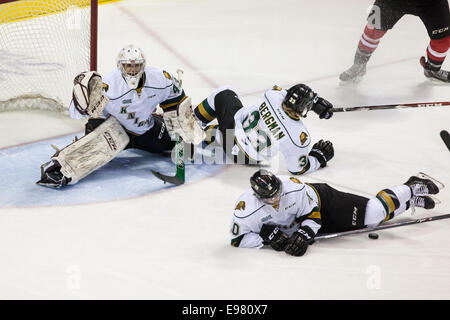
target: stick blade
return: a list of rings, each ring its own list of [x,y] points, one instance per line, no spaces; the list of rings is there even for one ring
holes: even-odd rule
[[[443,141],[447,147],[450,152],[450,135],[448,131],[444,130],[443,129],[440,133],[440,135]]]
[[[162,181],[176,185],[180,185],[184,184],[184,180],[180,178],[177,176],[169,176],[165,175],[153,170],[150,171],[159,179],[162,180]]]

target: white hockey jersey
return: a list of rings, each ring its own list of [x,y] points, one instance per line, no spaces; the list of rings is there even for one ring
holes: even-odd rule
[[[235,136],[238,147],[251,159],[258,161],[269,160],[280,151],[283,154],[287,168],[292,174],[301,174],[317,170],[320,166],[319,161],[314,157],[308,156],[311,139],[309,132],[300,119],[291,118],[282,108],[282,103],[286,95],[287,90],[275,86],[270,90],[266,91],[264,95],[264,101],[260,104],[241,108],[235,115]]]
[[[135,89],[130,89],[122,76],[121,72],[117,69],[105,77],[103,79],[105,94],[109,97],[109,102],[101,113],[100,118],[106,118],[111,115],[115,117],[127,131],[135,134],[140,135],[152,128],[154,122],[152,114],[156,109],[159,104],[163,110],[178,104],[185,96],[183,91],[177,79],[167,72],[153,67],[146,67],[143,76],[143,85]],[[72,100],[69,110],[70,116],[76,119],[80,119],[85,117],[77,111]]]
[[[258,235],[263,225],[263,224],[278,225],[282,231],[288,234],[289,236],[301,226],[308,225],[316,234],[321,226],[320,222],[319,201],[318,196],[313,188],[307,184],[300,182],[297,178],[288,176],[278,176],[282,182],[282,193],[280,202],[277,208],[270,205],[266,204],[256,197],[251,188],[241,195],[236,204],[230,228],[231,238],[231,245],[240,247],[253,248],[261,248],[263,245],[263,239]]]

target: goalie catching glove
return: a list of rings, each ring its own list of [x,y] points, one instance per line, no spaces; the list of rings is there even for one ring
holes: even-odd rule
[[[182,137],[185,142],[194,144],[195,145],[201,143],[205,137],[205,133],[203,129],[197,120],[193,112],[192,108],[191,97],[187,97],[179,103],[176,110],[164,112],[163,116],[167,129],[174,141],[177,134]]]
[[[73,102],[75,107],[80,114],[90,116],[95,118],[98,117],[109,101],[109,99],[103,92],[103,84],[101,75],[94,71],[90,71],[81,73],[75,77],[74,81],[73,96]]]

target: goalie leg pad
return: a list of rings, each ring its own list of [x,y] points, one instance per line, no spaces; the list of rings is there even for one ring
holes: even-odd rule
[[[107,163],[120,153],[126,147],[129,142],[129,138],[126,132],[115,117],[110,117],[90,133],[69,145],[55,154],[52,158],[53,161],[59,163],[61,167],[61,173],[66,177],[71,179],[69,184],[74,184],[89,174]]]

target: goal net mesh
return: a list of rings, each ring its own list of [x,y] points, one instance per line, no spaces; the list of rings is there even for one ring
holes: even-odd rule
[[[0,111],[24,109],[40,109],[67,112],[71,99],[74,78],[78,73],[90,70],[91,54],[91,15],[90,0],[24,0],[18,1],[0,0]]]

